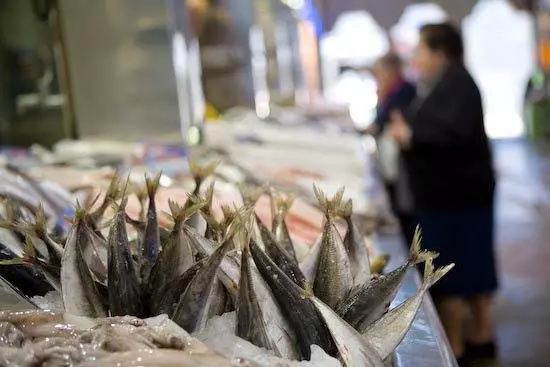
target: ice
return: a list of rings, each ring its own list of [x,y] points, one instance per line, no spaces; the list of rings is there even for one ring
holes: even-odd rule
[[[47,293],[43,296],[35,296],[31,298],[32,302],[36,305],[41,309],[45,310],[58,311],[64,311],[64,307],[61,294],[56,291],[52,291]]]
[[[217,316],[209,320],[206,328],[202,331],[193,335],[194,336],[219,353],[230,359],[244,359],[263,367],[341,367],[339,361],[329,356],[318,346],[312,345],[311,349],[312,353],[310,361],[289,361],[274,356],[272,352],[258,347],[235,335],[236,312],[230,312],[221,316]]]

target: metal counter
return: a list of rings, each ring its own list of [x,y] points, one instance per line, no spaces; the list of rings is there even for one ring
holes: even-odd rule
[[[430,295],[426,295],[420,310],[411,328],[396,351],[394,366],[403,367],[458,367],[443,329]],[[399,242],[392,239],[387,242],[385,238],[376,245],[381,252],[391,254],[390,270],[406,262],[407,255],[405,249]],[[392,305],[394,307],[413,295],[417,290],[421,281],[417,269],[411,269],[408,273],[403,284]]]

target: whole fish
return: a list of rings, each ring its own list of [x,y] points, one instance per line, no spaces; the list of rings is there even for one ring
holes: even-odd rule
[[[81,249],[79,244],[84,229],[83,226],[86,215],[83,209],[77,207],[73,225],[66,242],[62,259],[60,275],[64,308],[67,313],[79,316],[96,317],[106,317],[107,313],[103,306],[100,295],[89,270],[83,258]]]
[[[371,274],[369,253],[363,237],[359,232],[353,220],[352,221],[353,205],[351,199],[342,206],[340,214],[347,224],[347,228],[343,243],[348,252],[353,277],[354,281],[354,285],[361,285],[370,280]]]
[[[152,180],[147,177],[145,178],[149,203],[146,216],[146,225],[140,248],[141,264],[140,274],[144,282],[147,282],[151,269],[157,260],[160,244],[159,226],[155,201],[155,196],[160,184],[161,172]]]
[[[286,224],[285,220],[290,209],[293,203],[294,197],[289,197],[285,198],[277,197],[277,199],[273,193],[271,194],[272,216],[273,219],[272,224],[272,231],[276,240],[286,251],[291,258],[293,258],[296,263],[298,263],[294,245]]]
[[[279,268],[292,280],[298,285],[303,288],[307,288],[308,284],[305,277],[302,273],[296,258],[288,254],[284,248],[276,241],[273,235],[255,214],[256,221],[258,224],[261,236],[261,241],[263,244],[266,252]]]
[[[389,273],[381,276],[356,288],[350,292],[350,294],[341,304],[336,307],[338,314],[360,332],[364,332],[367,327],[384,314],[395,297],[402,283],[409,268],[419,263],[435,258],[436,254],[421,250],[420,246],[421,240],[421,232],[417,228],[410,250],[410,255],[408,261],[403,265]]]
[[[366,367],[384,367],[384,363],[374,348],[368,344],[367,339],[360,334],[351,326],[338,316],[331,308],[315,297],[311,296],[310,298],[315,305],[322,316],[337,346],[340,358],[344,366],[349,367],[359,366]]]
[[[152,268],[148,284],[149,293],[153,294],[155,290],[161,289],[165,285],[175,279],[182,274],[193,265],[194,261],[193,249],[188,236],[183,235],[182,228],[185,221],[200,208],[200,204],[187,207],[182,207],[170,200],[169,205],[174,224],[170,235],[168,239],[163,245],[162,249],[155,263]]]
[[[174,322],[190,333],[201,330],[205,327],[208,316],[208,312],[212,298],[211,297],[212,291],[217,279],[216,275],[219,267],[227,251],[228,247],[228,243],[222,243],[206,261],[206,264],[200,268],[189,284],[185,291],[181,296],[173,314],[171,318]]]
[[[315,193],[323,207],[325,215],[325,222],[320,247],[319,262],[313,287],[314,293],[316,296],[328,305],[333,308],[346,296],[352,287],[353,281],[348,253],[344,245],[341,237],[337,230],[334,220],[342,199],[343,193],[343,188],[337,192],[332,200],[328,200],[322,192],[314,185]]]
[[[124,198],[118,208],[115,214],[110,227],[108,242],[108,293],[110,313],[114,316],[118,316],[129,315],[141,317],[144,312],[143,295],[140,287],[138,275],[135,269],[126,231],[125,210],[128,198]]]
[[[432,261],[428,260],[425,264],[424,281],[416,294],[385,314],[373,324],[362,334],[377,352],[380,357],[384,360],[388,358],[402,340],[409,329],[420,307],[423,298],[428,289],[453,268],[454,264],[449,265],[434,271]]]
[[[250,261],[250,253],[249,246],[245,246],[242,251],[240,280],[239,285],[239,296],[236,307],[237,320],[236,331],[236,335],[252,343],[259,347],[273,351],[276,355],[281,356],[269,333],[261,307],[257,299],[252,278],[252,273]]]
[[[299,350],[302,358],[309,360],[311,355],[311,345],[314,344],[319,346],[327,353],[332,356],[336,355],[337,351],[333,340],[327,327],[312,301],[307,298],[305,291],[292,281],[257,245],[254,240],[251,240],[250,247],[251,253],[255,263],[263,278],[270,287],[283,313],[291,324],[296,335]]]

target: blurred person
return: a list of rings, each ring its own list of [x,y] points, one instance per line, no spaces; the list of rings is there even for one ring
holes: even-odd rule
[[[393,53],[388,53],[375,63],[371,70],[377,86],[378,102],[375,119],[369,130],[378,140],[379,171],[388,196],[391,208],[399,223],[403,240],[408,244],[412,243],[415,227],[411,213],[408,184],[399,147],[393,138],[388,135],[385,128],[389,122],[391,111],[404,111],[415,98],[416,92],[415,86],[406,80],[403,75],[403,66],[400,57]]]
[[[419,45],[415,51],[414,61],[419,80],[416,99],[405,113],[393,112],[388,128],[390,133],[401,145],[414,203],[415,215],[423,231],[423,248],[441,253],[435,261],[437,265],[456,263],[455,268],[439,283],[432,288],[432,293],[454,353],[462,367],[475,359],[495,358],[496,354],[492,321],[492,305],[493,295],[497,289],[497,279],[494,255],[494,201],[495,179],[489,142],[484,129],[484,115],[480,93],[476,84],[463,64],[463,42],[459,32],[452,24],[430,24],[421,28]],[[469,336],[465,337],[462,329],[465,306],[471,311],[473,321]]]

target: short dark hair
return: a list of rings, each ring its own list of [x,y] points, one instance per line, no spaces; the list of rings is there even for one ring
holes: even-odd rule
[[[397,54],[393,52],[389,52],[377,60],[376,63],[386,68],[389,68],[397,71],[401,71],[403,64],[401,59]]]
[[[463,40],[460,31],[452,23],[440,23],[438,24],[428,24],[421,27],[420,32],[421,38],[431,51],[440,51],[446,56],[449,61],[456,62],[463,62],[464,52]]]

